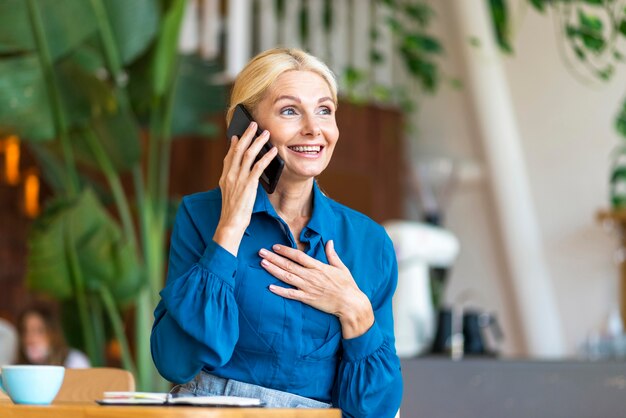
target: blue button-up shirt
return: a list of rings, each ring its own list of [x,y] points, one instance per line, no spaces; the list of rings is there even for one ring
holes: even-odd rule
[[[167,281],[156,310],[151,339],[152,356],[159,372],[167,379],[176,383],[188,382],[203,369],[215,375],[288,392],[326,402],[342,409],[344,417],[393,417],[399,407],[402,391],[400,364],[395,353],[392,312],[392,298],[397,282],[397,265],[392,243],[382,227],[367,217],[328,198],[314,183],[312,217],[299,236],[309,256],[326,263],[325,243],[333,239],[336,252],[350,271],[361,291],[369,297],[375,314],[375,322],[365,334],[351,339],[342,339],[340,323],[337,318],[300,302],[283,298],[269,291],[268,285],[289,286],[262,269],[258,252],[262,248],[271,249],[273,244],[297,246],[287,225],[277,214],[262,187],[258,188],[250,224],[246,230],[236,257],[211,240],[221,213],[221,192],[217,189],[185,197],[178,211],[171,241]]]

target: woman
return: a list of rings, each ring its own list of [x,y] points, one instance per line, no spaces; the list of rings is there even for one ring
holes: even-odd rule
[[[40,302],[28,307],[21,312],[18,319],[18,329],[20,344],[18,364],[60,365],[70,368],[90,368],[90,362],[85,354],[77,350],[69,348],[65,339],[56,310],[46,303]]]
[[[218,189],[185,197],[178,211],[171,242],[168,276],[155,316],[151,339],[152,356],[159,371],[169,381],[181,384],[175,391],[200,395],[235,395],[261,398],[269,407],[339,407],[347,417],[393,417],[399,407],[402,389],[399,361],[395,353],[391,302],[397,279],[397,265],[392,245],[384,230],[370,219],[327,198],[314,180],[328,165],[339,135],[336,123],[337,87],[331,71],[321,61],[297,49],[273,49],[256,56],[239,74],[233,88],[227,122],[239,102],[247,108],[265,132],[252,142],[257,126],[254,122],[240,138],[232,137]],[[268,195],[259,184],[259,175],[277,153],[284,161],[284,168],[274,194]],[[274,148],[255,163],[255,156],[270,138]]]

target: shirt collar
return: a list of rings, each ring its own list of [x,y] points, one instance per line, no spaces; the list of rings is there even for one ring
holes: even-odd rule
[[[335,230],[335,215],[330,203],[330,199],[321,191],[316,180],[313,187],[313,207],[312,216],[307,226],[310,229],[314,231],[324,238],[325,241],[332,239],[331,233]]]
[[[252,213],[265,212],[277,218],[277,214],[275,211],[269,200],[269,198],[260,181],[257,188],[257,193],[253,208]]]
[[[313,184],[313,206],[312,215],[310,220],[305,228],[312,230],[324,238],[324,241],[331,239],[330,233],[334,230],[335,218],[334,213],[330,204],[330,199],[321,191],[316,180]],[[252,213],[265,212],[274,217],[279,218],[270,201],[268,195],[260,183],[257,189],[257,194]]]

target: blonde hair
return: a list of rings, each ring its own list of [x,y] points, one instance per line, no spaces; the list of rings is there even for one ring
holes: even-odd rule
[[[335,105],[338,105],[337,94],[337,83],[334,75],[327,65],[317,58],[300,49],[294,48],[274,48],[265,51],[254,57],[242,70],[236,78],[232,89],[229,106],[226,116],[226,123],[230,123],[236,104],[243,104],[252,114],[267,91],[280,75],[288,71],[311,71],[322,77],[328,85]]]

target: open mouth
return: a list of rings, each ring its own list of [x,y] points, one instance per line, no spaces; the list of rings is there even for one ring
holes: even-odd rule
[[[317,145],[312,145],[308,146],[293,146],[287,147],[291,150],[297,153],[299,153],[309,155],[316,155],[320,153],[323,148],[323,146]]]

